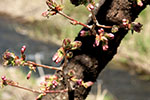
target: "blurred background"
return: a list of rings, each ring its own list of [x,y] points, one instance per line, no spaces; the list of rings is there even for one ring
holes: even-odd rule
[[[5,51],[9,50],[19,55],[20,49],[23,45],[27,46],[26,54],[28,59],[39,63],[48,65],[59,66],[52,62],[51,58],[61,44],[62,40],[67,37],[73,40],[82,27],[83,26],[74,26],[69,23],[69,21],[60,15],[52,16],[48,19],[41,16],[42,12],[46,11],[47,7],[45,1],[39,0],[1,0],[0,7],[0,76],[5,75],[10,79],[17,81],[21,85],[23,85],[27,87],[36,89],[41,81],[43,76],[47,74],[52,74],[55,72],[47,69],[39,69],[33,76],[30,80],[26,80],[26,75],[29,71],[28,68],[20,67],[6,67],[8,68],[2,66],[2,56]],[[143,30],[139,33],[135,33],[132,35],[130,31],[124,39],[118,49],[118,53],[99,76],[98,80],[92,88],[92,90],[86,100],[150,100],[150,44],[150,18],[147,16],[150,16],[150,7],[147,7],[139,16],[137,20],[143,24]],[[0,90],[0,100],[34,100],[37,95],[33,93],[23,90],[8,86]],[[89,13],[84,6],[74,7],[68,0],[64,2],[64,12],[70,16],[84,23],[87,21]]]

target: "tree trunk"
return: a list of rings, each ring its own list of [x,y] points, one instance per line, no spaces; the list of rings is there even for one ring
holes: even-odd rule
[[[103,51],[101,46],[97,47],[93,47],[94,41],[95,41],[95,37],[94,36],[80,37],[80,35],[77,36],[75,40],[83,41],[82,42],[82,46],[80,50],[73,51],[74,56],[69,61],[64,69],[65,74],[66,73],[71,69],[75,71],[75,76],[79,79],[83,79],[86,83],[86,81],[90,81],[95,82],[99,74],[108,63],[113,57],[117,52],[117,48],[118,48],[121,41],[128,32],[129,31],[123,28],[120,28],[118,32],[114,34],[115,36],[116,37],[112,40],[109,40],[108,46],[109,44],[109,48],[107,51]],[[142,0],[143,2],[143,6],[141,7],[136,4],[137,3],[133,4],[133,0],[100,0],[100,7],[97,12],[96,14],[97,20],[98,20],[100,24],[107,25],[121,25],[123,17],[124,18],[125,18],[132,22],[136,19],[141,11],[149,4],[150,4],[150,0]],[[44,100],[85,100],[91,88],[92,87],[86,88],[85,88],[81,86],[79,87],[78,87],[74,90],[67,92],[51,94],[46,95],[43,99]],[[62,81],[60,86],[56,89],[65,89],[67,86],[67,84],[63,81]],[[59,71],[60,72],[56,72],[57,75],[61,75],[63,74]],[[105,29],[106,32],[110,33],[110,29]],[[93,23],[92,22],[91,19],[88,23],[89,24]],[[82,29],[87,30],[86,28],[81,29],[84,30]]]

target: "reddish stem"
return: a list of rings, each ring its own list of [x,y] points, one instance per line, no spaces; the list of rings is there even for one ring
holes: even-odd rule
[[[62,70],[62,68],[59,68],[51,66],[44,65],[38,64],[34,62],[30,61],[26,61],[24,64],[24,65],[28,65],[27,66],[31,64],[35,66],[46,68],[56,70]]]

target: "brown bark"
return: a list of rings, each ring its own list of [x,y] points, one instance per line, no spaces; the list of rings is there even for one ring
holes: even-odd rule
[[[75,75],[78,79],[82,79],[86,82],[87,81],[91,81],[95,82],[99,74],[103,69],[109,62],[117,52],[117,48],[118,48],[121,41],[127,33],[129,31],[122,28],[116,33],[115,32],[115,37],[114,39],[109,41],[109,48],[107,51],[103,51],[101,46],[97,47],[94,48],[93,45],[95,37],[94,36],[80,37],[79,34],[77,38],[76,36],[76,40],[82,41],[82,46],[80,50],[77,50],[73,52],[74,54],[73,58],[70,59],[65,69],[64,70],[65,73],[72,69],[76,72],[76,75]],[[119,25],[122,23],[122,19],[124,18],[129,19],[130,22],[132,22],[137,18],[139,14],[146,6],[146,5],[150,4],[150,0],[143,0],[144,5],[141,7],[137,6],[133,6],[132,0],[102,0],[100,2],[101,7],[99,8],[97,13],[96,16],[100,24],[107,25]],[[84,100],[87,96],[91,88],[92,87],[86,88],[85,88],[81,86],[72,91],[64,93],[62,93],[50,94],[44,97],[44,100]],[[67,86],[65,82],[63,81],[58,89],[63,89]],[[61,75],[62,73],[60,72],[56,72],[57,75]],[[105,31],[110,32],[110,29],[105,29]],[[91,22],[93,21],[89,21],[89,24],[93,23]],[[86,30],[87,29],[83,28],[84,29]]]

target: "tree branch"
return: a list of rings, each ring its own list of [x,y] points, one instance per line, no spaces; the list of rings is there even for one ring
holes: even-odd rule
[[[115,37],[114,39],[109,41],[108,46],[109,44],[109,48],[107,51],[103,51],[101,45],[98,47],[93,47],[93,44],[95,40],[95,36],[90,35],[92,36],[81,37],[80,34],[74,39],[82,42],[82,46],[80,50],[73,51],[74,56],[69,61],[67,65],[64,69],[64,73],[66,73],[70,70],[74,70],[76,78],[81,79],[83,79],[86,83],[87,81],[91,81],[95,82],[99,74],[103,69],[109,62],[117,52],[117,48],[118,48],[121,42],[121,41],[128,32],[128,30],[121,28],[116,34],[115,32]],[[146,8],[146,5],[150,4],[150,0],[143,0],[143,6],[141,7],[137,5],[135,6],[133,6],[132,0],[105,0],[104,2],[98,10],[96,16],[97,19],[100,24],[108,26],[117,25],[121,25],[123,17],[124,18],[125,18],[132,22],[136,19],[141,11],[145,8]],[[72,93],[74,93],[73,97],[71,97],[75,100],[84,100],[87,96],[91,88],[85,88],[81,86],[82,87],[75,87],[76,85],[74,83],[70,85],[74,87],[76,88],[74,89]],[[50,94],[46,96],[45,96],[43,100],[68,100],[70,94],[69,92],[67,93]],[[65,81],[64,83],[62,80],[61,86],[58,88],[59,90],[63,88],[64,90],[66,87]],[[57,76],[63,74],[59,71],[56,72]],[[111,30],[106,28],[105,31],[109,33]],[[93,22],[94,21],[89,21],[88,25],[92,24]],[[82,30],[88,30],[87,28],[83,28]],[[99,28],[97,27],[94,29],[96,30]]]

